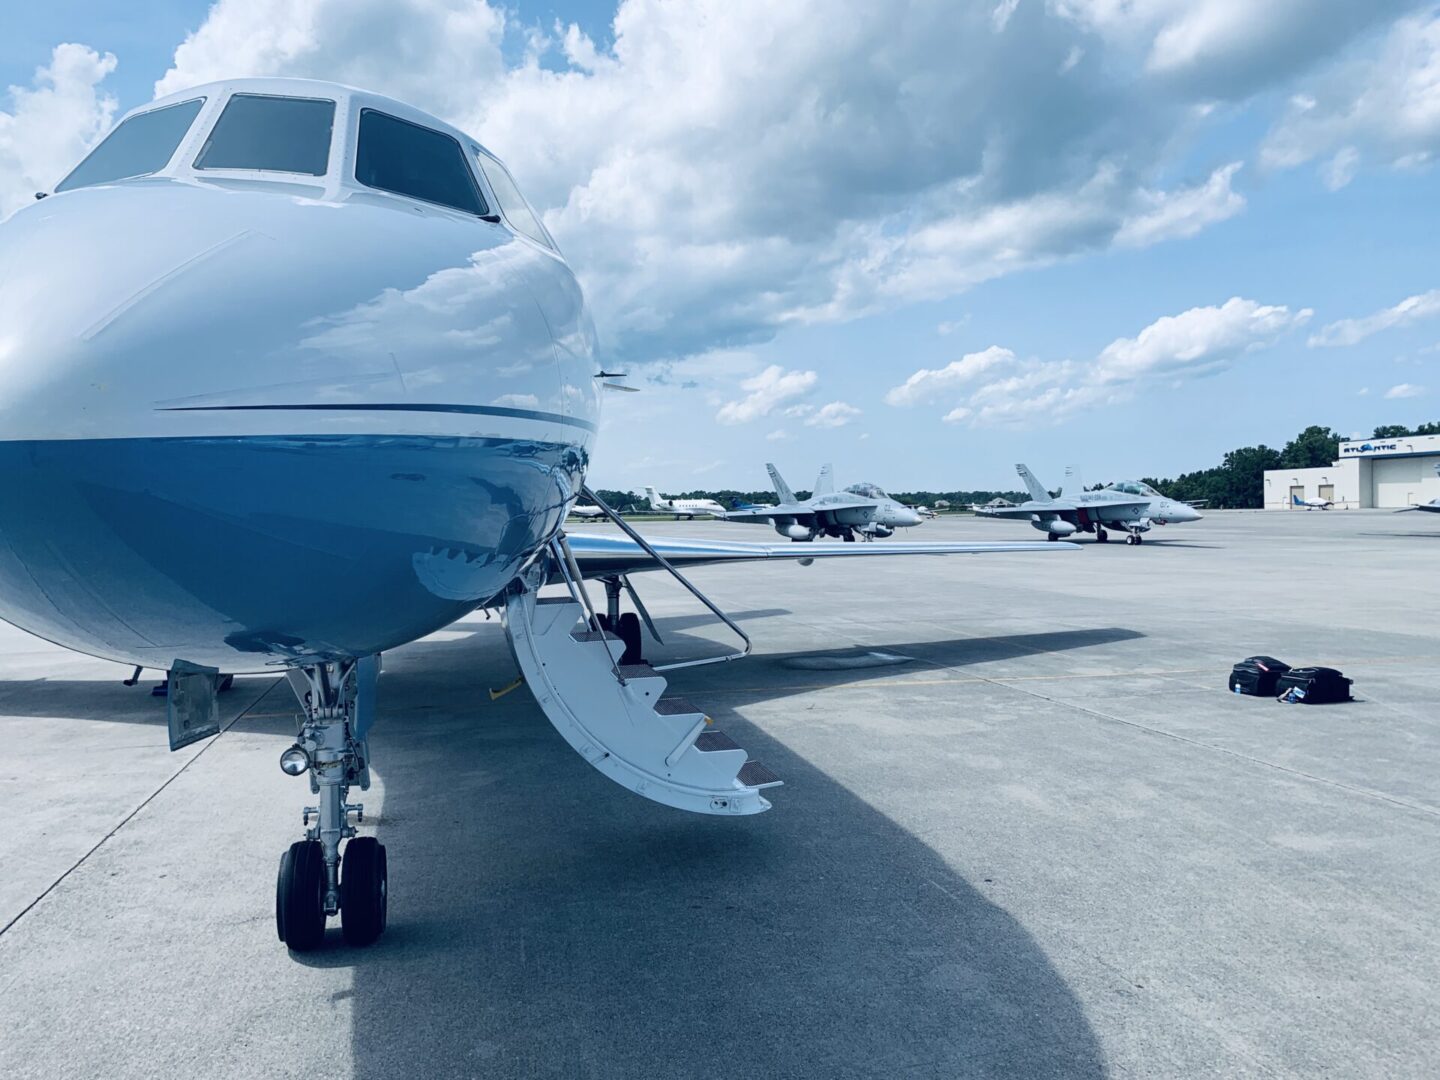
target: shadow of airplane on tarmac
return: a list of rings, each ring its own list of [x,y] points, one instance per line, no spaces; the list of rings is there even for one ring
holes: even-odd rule
[[[814,766],[725,708],[724,726],[792,783],[780,809],[751,819],[691,816],[626,794],[572,753],[523,691],[489,704],[485,688],[507,680],[511,666],[501,633],[411,645],[386,657],[382,718],[370,739],[385,798],[376,826],[390,853],[390,927],[377,946],[347,949],[333,927],[324,950],[294,957],[305,965],[352,968],[353,1074],[364,1079],[399,1075],[693,1078],[737,1071],[764,1077],[937,1076],[1093,1077],[1105,1074],[1103,1055],[1078,1000],[1025,929],[923,843]],[[1112,630],[898,645],[893,650],[952,665],[1139,636]],[[767,655],[764,678],[781,672],[806,679],[866,677],[865,671],[792,671]]]

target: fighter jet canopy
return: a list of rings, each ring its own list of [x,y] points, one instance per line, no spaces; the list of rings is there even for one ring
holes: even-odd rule
[[[1145,496],[1156,498],[1164,498],[1161,494],[1152,487],[1142,482],[1128,481],[1114,484],[1112,489],[1127,494]]]
[[[846,492],[874,499],[888,499],[889,497],[879,486],[872,483],[862,482],[850,486],[844,489]]]

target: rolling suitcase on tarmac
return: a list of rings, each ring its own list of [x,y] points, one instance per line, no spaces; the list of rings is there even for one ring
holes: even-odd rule
[[[1234,665],[1226,686],[1235,694],[1275,697],[1280,677],[1291,670],[1290,666],[1279,660],[1268,656],[1251,656]]]
[[[1277,684],[1277,696],[1280,701],[1290,703],[1322,704],[1351,701],[1350,687],[1353,682],[1336,669],[1324,667],[1305,667],[1291,669],[1280,677]]]

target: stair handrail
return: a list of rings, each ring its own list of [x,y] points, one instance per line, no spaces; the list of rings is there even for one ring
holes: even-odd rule
[[[623,686],[627,684],[606,638],[610,636],[601,624],[584,584],[584,580],[562,529],[551,541],[551,553],[556,562],[573,600],[580,604],[587,614],[587,625],[594,631],[602,634],[602,644],[616,680]]]
[[[586,485],[582,484],[581,493],[595,505],[632,540],[742,640],[743,650],[719,656],[654,666],[654,671],[667,671],[681,668],[726,662],[741,659],[750,654],[753,646],[750,637],[729,616],[664,557],[614,510]]]

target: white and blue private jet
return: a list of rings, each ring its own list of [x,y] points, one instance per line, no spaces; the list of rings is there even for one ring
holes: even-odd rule
[[[135,109],[49,194],[0,225],[0,617],[70,649],[167,674],[172,748],[217,732],[216,686],[224,673],[285,672],[299,699],[298,736],[280,762],[318,797],[305,834],[282,857],[275,896],[278,937],[296,951],[320,945],[327,918],[338,914],[347,942],[371,943],[387,924],[387,853],[374,836],[356,836],[350,789],[368,787],[379,656],[480,608],[500,609],[522,675],[553,725],[596,768],[629,790],[672,807],[727,817],[767,810],[763,790],[780,782],[690,706],[665,698],[663,670],[637,657],[642,609],[629,577],[638,570],[749,560],[1055,550],[1046,543],[863,545],[646,541],[614,516],[625,536],[566,536],[561,526],[583,491],[600,419],[601,377],[593,328],[575,276],[501,162],[469,135],[400,102],[329,82],[244,78],[194,87]],[[584,579],[605,583],[605,611],[594,610]],[[638,612],[619,612],[626,591]]]

